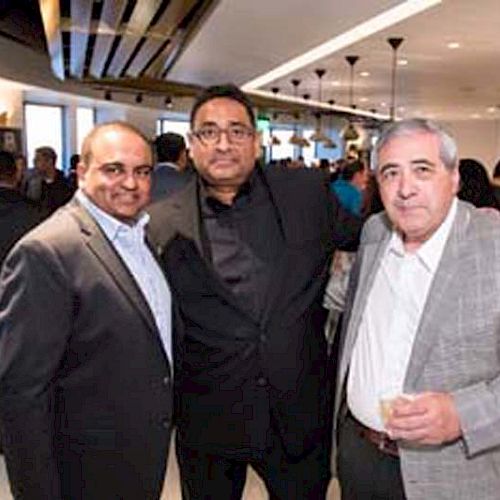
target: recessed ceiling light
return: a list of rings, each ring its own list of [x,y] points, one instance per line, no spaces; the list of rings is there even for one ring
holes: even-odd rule
[[[487,110],[488,113],[493,113],[498,109],[493,106],[490,107],[488,107]]]
[[[400,106],[397,108],[398,112],[405,112],[405,108],[404,106]]]
[[[358,100],[360,100],[360,102],[368,102],[369,99],[366,97],[362,97]]]
[[[370,72],[366,71],[362,71],[361,73],[360,71],[360,76],[362,77],[366,77],[370,76]]]
[[[400,66],[404,66],[408,65],[408,60],[406,59],[399,59],[397,62],[398,65]]]
[[[386,102],[382,102],[381,101],[380,106],[384,108],[388,106],[387,105]]]
[[[471,114],[470,117],[473,119],[477,119],[481,118],[481,115],[477,113],[473,113],[475,114]]]
[[[253,90],[268,84],[273,81],[283,77],[349,46],[372,35],[439,4],[443,1],[441,0],[406,0],[393,7],[388,9],[364,22],[360,23],[350,30],[344,32],[306,52],[245,83],[241,88],[245,91]]]
[[[337,87],[338,87],[342,84],[341,83],[339,80],[335,80],[331,82],[331,85]]]
[[[453,41],[448,43],[447,46],[450,49],[457,49],[461,46],[459,42]]]

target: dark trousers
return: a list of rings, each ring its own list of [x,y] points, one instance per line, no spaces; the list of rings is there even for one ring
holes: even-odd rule
[[[360,436],[352,417],[348,416],[339,428],[338,455],[338,473],[342,494],[342,500],[405,500],[404,488],[401,474],[399,458],[391,456],[380,451],[377,446]]]
[[[233,459],[196,450],[184,446],[179,438],[176,439],[176,449],[180,472],[183,500],[237,500],[241,498],[245,483],[247,465],[251,465],[265,483],[271,500],[321,500],[325,499],[330,477],[329,464],[330,447],[327,439],[321,442],[306,456],[296,460],[288,456],[283,448],[280,438],[274,433],[269,446],[259,459]]]

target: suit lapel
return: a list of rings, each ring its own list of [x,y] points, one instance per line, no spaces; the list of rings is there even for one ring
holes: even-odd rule
[[[94,220],[82,206],[74,200],[71,213],[78,223],[86,244],[95,255],[120,289],[147,324],[150,330],[157,332],[156,324],[149,307],[135,280],[122,260],[102,231]]]
[[[409,364],[405,378],[404,389],[410,391],[414,388],[423,367],[426,363],[431,350],[435,343],[436,334],[439,330],[441,324],[445,319],[442,304],[442,298],[453,292],[450,283],[458,269],[460,264],[460,250],[463,237],[469,223],[470,215],[465,206],[459,203],[452,227],[427,297],[415,338]]]

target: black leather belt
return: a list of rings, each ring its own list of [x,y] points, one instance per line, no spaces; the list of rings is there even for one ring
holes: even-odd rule
[[[377,431],[366,426],[360,422],[348,411],[347,417],[353,422],[358,433],[361,437],[376,446],[380,452],[395,457],[399,457],[399,452],[397,442],[389,437],[388,433]]]

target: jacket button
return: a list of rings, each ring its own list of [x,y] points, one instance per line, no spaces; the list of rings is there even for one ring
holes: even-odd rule
[[[263,377],[259,377],[257,380],[257,384],[259,387],[263,387],[267,386],[267,382],[268,384],[267,378]]]
[[[164,418],[161,423],[162,423],[162,427],[166,429],[169,429],[170,427],[170,419],[166,418]]]
[[[170,378],[168,375],[164,377],[162,381],[163,383],[163,385],[168,386],[170,382]]]
[[[267,338],[266,335],[262,334],[261,334],[259,338],[261,343],[265,343],[267,342]]]

